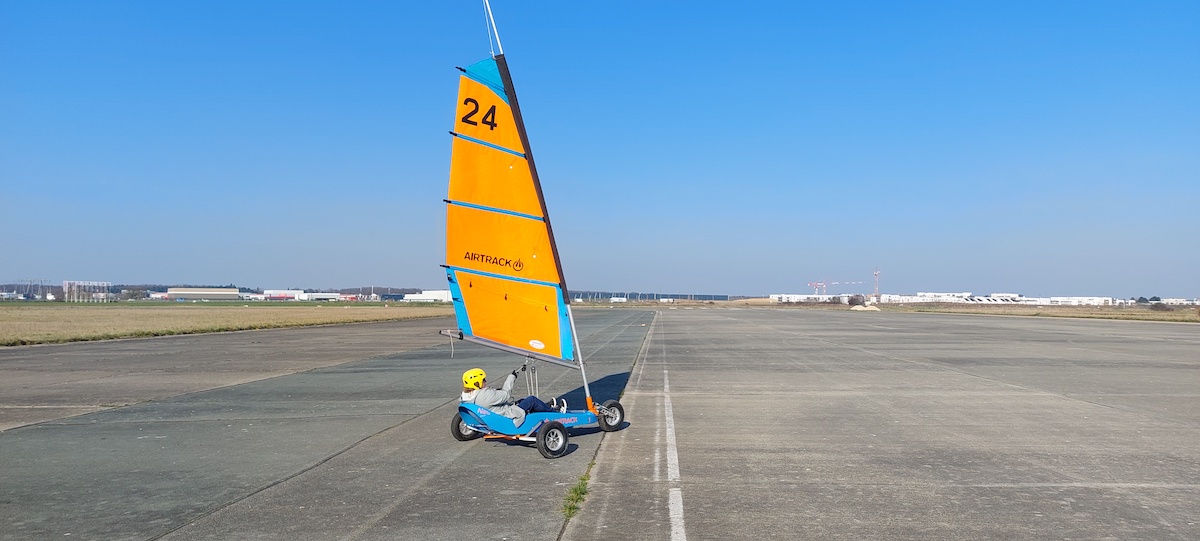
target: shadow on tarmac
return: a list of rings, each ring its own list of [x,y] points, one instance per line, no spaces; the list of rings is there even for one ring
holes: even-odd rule
[[[631,371],[608,375],[589,384],[595,404],[603,404],[606,400],[618,398],[623,391],[631,375]],[[585,409],[586,399],[582,384],[557,398],[568,400],[568,409]]]
[[[500,439],[487,440],[492,443],[498,443],[510,446],[514,446],[525,447],[535,451],[537,450],[536,444],[516,440]],[[559,458],[569,456],[581,447],[577,444],[568,442],[567,449]],[[569,432],[570,436],[575,436],[580,433],[572,428]]]
[[[584,435],[589,435],[604,432],[597,426],[588,427],[570,428],[569,432],[572,437]],[[623,430],[630,426],[629,421],[623,421],[619,427],[615,431]]]

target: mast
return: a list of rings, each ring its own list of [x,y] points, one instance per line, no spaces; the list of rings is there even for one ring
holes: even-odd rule
[[[552,254],[557,268],[562,301],[565,304],[576,358],[581,375],[586,399],[586,406],[589,411],[596,412],[584,366],[584,356],[580,347],[579,338],[570,304],[570,296],[556,242],[551,221],[534,158],[513,82],[503,51],[499,36],[488,0],[483,0],[495,36],[499,53],[493,57],[497,64],[507,97],[513,112],[514,119],[535,188],[545,225],[548,232]]]
[[[495,36],[497,48],[501,57],[503,54],[503,50],[493,14],[491,10],[489,0],[483,0],[486,13],[486,18],[491,28],[491,33]]]
[[[498,50],[489,58],[462,69],[456,115],[447,206],[447,271],[459,329],[441,331],[444,335],[581,371],[588,411],[597,412],[589,388],[561,260],[523,117],[489,0],[484,0],[486,24]]]
[[[545,225],[548,231],[551,249],[554,261],[558,271],[558,280],[561,290],[561,295],[564,303],[570,305],[570,298],[551,222],[527,133],[520,110],[515,90],[507,64],[502,52],[501,54],[494,56],[504,85],[504,89],[512,109],[517,131],[522,145],[535,188]]]

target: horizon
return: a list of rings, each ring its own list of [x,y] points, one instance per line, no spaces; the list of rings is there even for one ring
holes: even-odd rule
[[[589,284],[587,291],[629,290],[740,295],[806,292],[813,281],[872,283],[879,268],[881,291],[1017,292],[1027,296],[1200,297],[1194,212],[1200,202],[1200,5],[1193,2],[964,5],[953,3],[810,5],[758,2],[675,5],[585,5],[497,0],[492,6],[519,96],[568,284]],[[374,2],[332,7],[318,2],[167,4],[135,1],[123,4],[48,2],[0,4],[0,192],[6,201],[0,227],[8,242],[0,263],[0,280],[65,278],[146,284],[153,275],[175,283],[287,283],[311,290],[332,283],[444,284],[444,214],[457,70],[491,53],[479,1],[411,5]]]
[[[337,292],[353,290],[392,290],[443,291],[447,288],[404,287],[375,285],[339,287],[316,287],[302,288],[280,287],[253,287],[234,284],[220,285],[209,283],[179,283],[171,284],[159,282],[135,283],[110,282],[110,288],[145,286],[160,286],[168,288],[235,288],[261,292],[269,290],[290,290],[320,292]],[[630,289],[595,289],[581,288],[569,290],[573,299],[577,294],[588,293],[650,295],[695,295],[699,296],[724,295],[733,298],[766,298],[772,295],[817,295],[826,296],[857,295],[872,296],[874,291],[840,291],[813,293],[806,291],[779,291],[756,294],[729,293],[721,291],[641,291]],[[958,291],[931,289],[916,291],[889,292],[881,288],[880,295],[915,295],[919,293],[942,293],[946,294],[967,293],[977,297],[1014,294],[1027,298],[1072,297],[1105,297],[1123,300],[1127,298],[1111,295],[1029,295],[1018,292],[990,292]],[[1175,297],[1163,295],[1143,295],[1130,295],[1129,300],[1144,299],[1170,299],[1179,298],[1191,300],[1200,299],[1200,297]],[[20,288],[32,286],[36,288],[37,284],[28,284],[27,281],[0,282],[0,287],[14,286]],[[43,288],[62,288],[62,282],[54,283],[47,281],[42,284]],[[147,289],[144,291],[166,292]]]

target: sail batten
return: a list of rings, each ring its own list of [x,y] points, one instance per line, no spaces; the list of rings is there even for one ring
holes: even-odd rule
[[[468,136],[453,132],[449,132],[456,137],[497,150],[511,154],[523,158],[527,156],[519,151],[506,148],[478,139]]]
[[[543,217],[500,208],[474,204],[460,201],[446,200],[447,203],[453,205],[458,205],[475,209],[505,214],[538,221],[544,221]]]
[[[551,287],[558,287],[558,284],[550,282],[515,277],[469,269],[447,265],[442,266],[451,270],[464,272],[501,279],[505,279],[520,282]]]

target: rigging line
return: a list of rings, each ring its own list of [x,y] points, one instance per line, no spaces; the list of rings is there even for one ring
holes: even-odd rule
[[[495,51],[492,38],[491,22],[489,18],[490,10],[487,0],[483,1],[485,9],[484,13],[485,19],[485,31],[486,31],[489,43],[489,51],[492,56],[495,56]]]
[[[487,14],[487,18],[490,22],[492,35],[495,35],[496,47],[501,55],[503,55],[503,49],[496,25],[494,17],[491,10],[489,0],[484,0],[484,4]],[[496,56],[494,50],[492,56]],[[490,45],[490,36],[489,38],[489,47]]]

